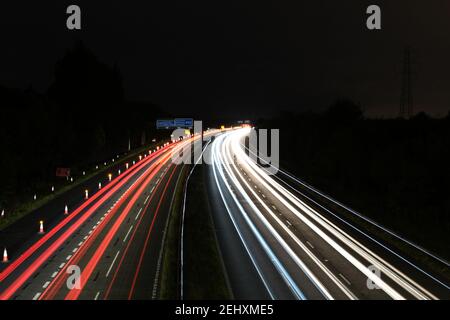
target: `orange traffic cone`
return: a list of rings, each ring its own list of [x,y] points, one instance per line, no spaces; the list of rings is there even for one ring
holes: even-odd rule
[[[6,248],[4,249],[3,258],[3,263],[7,263],[8,261],[8,256]]]

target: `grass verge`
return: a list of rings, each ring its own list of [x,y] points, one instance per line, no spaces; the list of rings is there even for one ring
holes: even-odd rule
[[[205,299],[231,299],[232,295],[227,281],[225,269],[220,252],[207,196],[206,189],[204,182],[204,171],[200,166],[193,173],[190,179],[185,220],[185,298],[190,300]]]

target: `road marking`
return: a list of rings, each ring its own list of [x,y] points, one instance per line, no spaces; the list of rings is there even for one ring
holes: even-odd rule
[[[82,239],[86,240],[88,237],[89,236],[86,236]]]
[[[267,198],[266,197],[263,193],[262,196],[263,198]]]
[[[349,285],[351,285],[350,281],[348,279],[347,280],[345,276],[340,273],[339,272],[339,276]]]
[[[82,242],[83,241],[79,242],[78,246],[80,246],[84,243]]]
[[[153,186],[150,192],[151,194],[155,188],[155,186]]]
[[[124,239],[123,238],[123,242],[125,242],[133,227],[133,225],[132,225],[126,235]]]
[[[73,253],[75,253],[78,249],[79,248],[74,248],[72,252]]]
[[[306,241],[307,246],[308,244],[313,250],[314,248],[314,246],[308,241]]]
[[[37,294],[36,292],[36,294],[33,298],[33,300],[37,300],[41,294],[39,291]]]
[[[144,202],[145,205],[149,199],[150,195],[149,197],[148,195]]]
[[[73,255],[68,255],[66,258],[66,260],[69,260],[72,256]]]
[[[273,204],[272,207],[274,210],[278,210],[277,209]]]
[[[48,281],[43,285],[43,289],[46,289],[50,283],[50,281]]]
[[[138,213],[135,218],[135,220],[137,220],[142,210],[142,209],[141,207]]]
[[[65,265],[65,263],[62,263],[59,267],[61,270]]]
[[[116,254],[116,255],[113,260],[106,274],[106,277],[108,277],[116,260],[120,252],[120,249]]]
[[[54,278],[55,278],[58,273],[59,272],[54,272],[51,277]]]
[[[97,292],[94,298],[94,300],[98,300],[99,294],[100,296],[100,292],[101,291]]]
[[[290,221],[286,220],[286,223],[290,226],[292,226],[292,222],[291,224]]]

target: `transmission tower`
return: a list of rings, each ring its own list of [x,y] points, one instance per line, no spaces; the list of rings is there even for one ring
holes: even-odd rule
[[[401,98],[399,116],[402,118],[410,118],[413,114],[413,98],[412,91],[411,68],[411,51],[410,47],[406,47],[404,51],[403,66],[402,77]]]

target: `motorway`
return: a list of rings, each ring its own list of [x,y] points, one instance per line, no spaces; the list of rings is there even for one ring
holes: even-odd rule
[[[0,277],[0,299],[27,299],[31,300],[64,299],[70,300],[79,299],[155,299],[158,295],[163,244],[165,231],[177,183],[181,183],[180,174],[184,165],[177,165],[172,162],[172,157],[187,149],[196,137],[190,138],[166,144],[137,159],[135,164],[126,169],[96,192],[89,195],[87,199],[57,224],[37,237],[36,241],[19,249],[14,259],[4,265]],[[81,277],[75,277],[78,270]]]
[[[205,135],[215,135],[205,153],[206,186],[219,246],[233,297],[237,299],[397,299],[450,299],[450,287],[441,279],[413,261],[392,249],[388,245],[330,209],[323,200],[318,202],[310,198],[298,188],[300,181],[281,170],[277,175],[271,175],[247,155],[244,141],[250,130],[246,129],[213,131]],[[155,299],[159,297],[162,255],[167,227],[176,189],[182,181],[181,176],[184,165],[172,161],[175,155],[184,157],[191,154],[192,142],[202,137],[197,135],[164,145],[142,156],[95,192],[42,234],[38,234],[18,248],[9,262],[1,265],[0,282],[0,300],[13,299],[43,300],[60,299],[74,300],[135,299]],[[448,267],[448,263],[430,254],[430,258]],[[80,276],[74,277],[79,270]]]
[[[450,299],[450,289],[449,285],[388,246],[330,210],[325,205],[306,198],[283,174],[271,175],[247,155],[244,138],[249,134],[249,129],[239,129],[219,135],[211,145],[210,160],[213,165],[208,167],[207,182],[215,226],[229,281],[235,298],[248,299],[387,299],[401,300],[406,299]],[[435,259],[448,269],[448,263],[430,255],[429,259]]]

